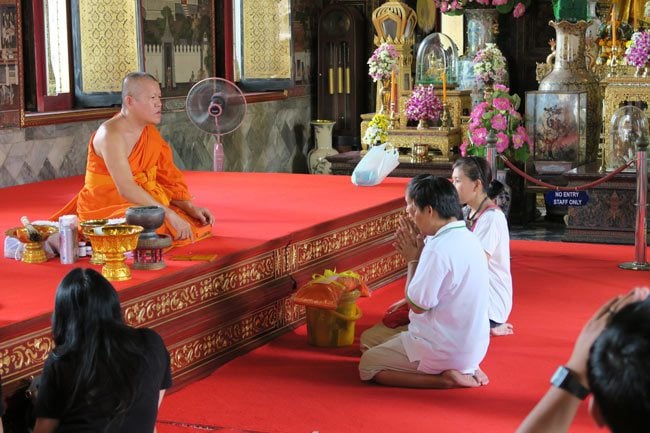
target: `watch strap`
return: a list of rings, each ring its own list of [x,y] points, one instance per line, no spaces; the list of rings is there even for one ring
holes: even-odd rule
[[[568,392],[583,401],[590,393],[589,389],[582,385],[573,372],[568,368],[564,366],[560,366],[552,377],[551,382],[552,385]]]

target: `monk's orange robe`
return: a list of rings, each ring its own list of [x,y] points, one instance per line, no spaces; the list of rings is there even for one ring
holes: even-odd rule
[[[174,164],[171,149],[154,125],[148,125],[144,129],[138,141],[135,145],[128,159],[134,181],[160,203],[171,208],[191,224],[195,240],[211,236],[211,226],[201,226],[199,222],[177,207],[169,204],[173,200],[191,200],[190,194],[182,173]],[[92,145],[94,133],[89,142],[86,174],[83,188],[66,206],[50,218],[56,220],[60,215],[77,214],[80,221],[124,217],[126,209],[137,204],[129,202],[120,195],[103,159],[96,154]],[[157,232],[163,234],[168,234],[175,238],[176,231],[166,220]],[[190,242],[186,241],[174,241],[174,247]]]

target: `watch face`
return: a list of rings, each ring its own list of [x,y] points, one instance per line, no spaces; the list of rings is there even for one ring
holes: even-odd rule
[[[568,376],[569,376],[570,372],[566,367],[560,366],[556,371],[553,376],[551,380],[551,383],[556,386],[561,388],[565,381]]]

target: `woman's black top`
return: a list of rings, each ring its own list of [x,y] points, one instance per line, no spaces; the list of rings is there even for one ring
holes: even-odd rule
[[[106,392],[98,391],[94,396],[84,395],[72,402],[68,401],[74,386],[72,377],[76,367],[71,360],[50,354],[45,363],[36,406],[36,417],[58,419],[60,424],[57,433],[85,433],[96,432],[119,433],[146,433],[153,432],[157,415],[160,390],[169,388],[171,384],[170,358],[162,339],[155,331],[148,329],[137,329],[141,335],[146,361],[143,367],[138,387],[133,405],[128,409],[120,425],[113,424],[105,430],[111,418],[111,408],[115,399],[108,390]],[[107,389],[111,389],[110,384],[106,383]]]

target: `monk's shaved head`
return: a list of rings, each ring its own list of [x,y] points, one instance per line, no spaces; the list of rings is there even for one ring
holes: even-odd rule
[[[137,92],[138,84],[145,80],[150,80],[158,83],[158,80],[152,75],[148,73],[144,72],[132,72],[127,74],[123,80],[122,87],[122,94],[121,92],[122,102],[124,103],[126,96],[134,96]]]

